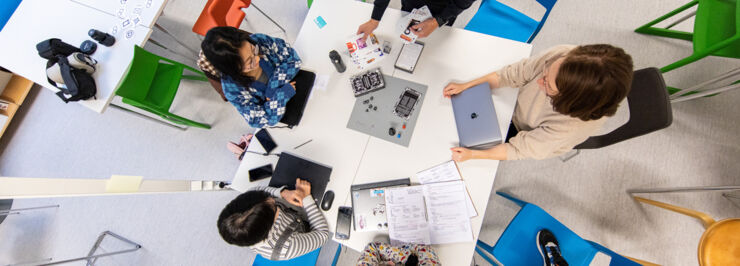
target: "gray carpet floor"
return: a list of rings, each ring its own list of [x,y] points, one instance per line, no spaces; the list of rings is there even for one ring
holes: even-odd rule
[[[697,220],[661,209],[636,203],[624,190],[631,188],[726,185],[739,185],[740,160],[740,91],[731,91],[718,96],[674,104],[674,124],[664,130],[601,149],[585,151],[567,162],[558,160],[502,162],[495,178],[494,191],[505,191],[541,207],[581,236],[599,243],[622,254],[665,265],[696,265],[697,244],[704,229]],[[251,130],[231,106],[221,100],[206,83],[185,81],[174,105],[175,113],[211,124],[212,130],[191,129],[179,131],[112,108],[100,116],[75,104],[63,104],[48,90],[36,86],[0,142],[0,176],[75,178],[108,178],[111,174],[140,175],[154,179],[184,179],[229,180],[239,164],[225,148],[225,143]],[[52,258],[65,259],[86,254],[99,233],[109,230],[142,244],[144,248],[138,252],[100,261],[100,265],[249,265],[255,256],[247,249],[231,246],[222,241],[215,230],[215,220],[222,207],[238,194],[234,192],[201,192],[197,193],[33,199],[15,200],[14,208],[59,204],[61,208],[29,212],[8,217],[0,226],[0,265]],[[533,52],[538,53],[558,44],[607,43],[622,47],[632,55],[636,69],[652,66],[661,67],[691,54],[691,43],[633,33],[635,28],[685,3],[678,0],[653,0],[603,1],[572,0],[558,2],[544,27],[533,43]],[[648,194],[642,196],[703,211],[718,219],[740,216],[740,202],[731,200],[716,192]],[[190,47],[198,48],[199,39],[189,31],[206,0],[170,0],[159,23]],[[669,86],[686,88],[740,65],[740,61],[711,57],[665,74]],[[255,0],[256,4],[285,28],[288,42],[294,41],[307,12],[305,1]],[[493,244],[517,211],[514,205],[492,193],[479,239]],[[242,25],[244,29],[282,36],[280,31],[253,9],[247,9],[249,22]],[[503,1],[538,18],[544,11],[533,1]],[[190,53],[160,32],[155,31],[151,37],[183,55]],[[194,60],[148,44],[146,49],[192,65]],[[359,252],[343,249],[338,265],[354,265]],[[455,27],[464,27],[479,5],[479,0],[458,18]],[[336,245],[328,243],[319,265],[330,263]],[[613,127],[626,120],[628,114],[622,109],[608,124]],[[678,27],[691,30],[690,19]],[[399,8],[400,0],[393,0],[392,7]],[[474,263],[485,265],[481,258],[476,257]],[[116,242],[105,246],[112,251]]]

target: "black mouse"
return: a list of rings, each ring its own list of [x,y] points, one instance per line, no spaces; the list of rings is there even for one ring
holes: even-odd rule
[[[335,195],[335,194],[333,191],[329,190],[324,193],[321,204],[321,208],[322,210],[327,211],[331,208]]]

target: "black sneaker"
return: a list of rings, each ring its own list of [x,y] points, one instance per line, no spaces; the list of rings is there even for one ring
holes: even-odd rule
[[[537,246],[539,251],[543,258],[544,264],[546,266],[568,266],[568,263],[564,259],[561,254],[557,240],[553,234],[547,229],[543,229],[537,233]]]

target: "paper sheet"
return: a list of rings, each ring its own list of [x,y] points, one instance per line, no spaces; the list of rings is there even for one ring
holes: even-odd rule
[[[418,43],[411,43],[407,44],[404,44],[395,64],[397,68],[411,72],[413,72],[424,46]]]
[[[321,91],[326,91],[328,86],[330,75],[322,74],[317,74],[314,83],[312,92],[316,90]]]
[[[451,160],[446,162],[428,169],[422,171],[416,174],[420,184],[429,184],[433,183],[442,182],[462,180],[462,178],[456,165],[454,161]],[[477,217],[477,211],[474,206],[471,199],[469,194],[466,189],[466,203],[468,210],[469,217]]]
[[[106,182],[106,192],[111,193],[119,193],[134,192],[138,192],[140,186],[143,178],[142,176],[132,176],[112,175],[110,179]]]
[[[409,187],[394,188],[386,190],[386,206],[389,228],[389,236],[391,240],[391,244],[395,246],[405,243],[430,244],[430,236],[429,229],[426,218],[424,195],[422,186],[413,186]]]
[[[465,186],[464,181],[453,181],[423,185],[424,198],[426,202],[427,214],[430,230],[430,239],[433,244],[440,244],[466,242],[473,242],[473,237],[472,230],[466,206],[466,201],[465,196],[467,193]]]

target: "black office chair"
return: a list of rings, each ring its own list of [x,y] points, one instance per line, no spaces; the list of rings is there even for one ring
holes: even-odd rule
[[[627,101],[629,106],[629,119],[626,124],[604,135],[590,137],[582,143],[574,147],[575,150],[584,149],[596,149],[617,143],[632,138],[647,134],[670,126],[672,122],[672,111],[668,93],[663,77],[659,69],[652,67],[635,71],[633,78],[632,87],[627,97]]]

